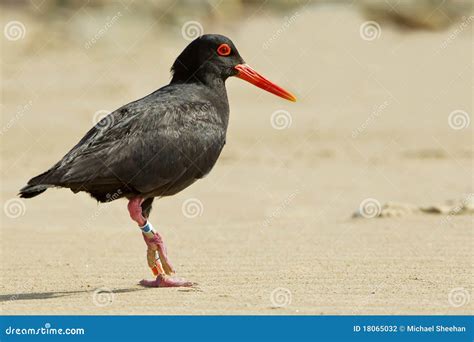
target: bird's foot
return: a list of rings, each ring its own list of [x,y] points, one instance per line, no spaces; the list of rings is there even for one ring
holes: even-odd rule
[[[159,274],[155,280],[145,280],[145,279],[140,281],[140,285],[144,286],[145,287],[190,287],[194,285],[193,283],[185,280],[181,278],[168,276],[167,275]]]

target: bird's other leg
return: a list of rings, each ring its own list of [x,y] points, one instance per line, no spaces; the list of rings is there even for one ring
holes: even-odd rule
[[[152,209],[152,206],[154,199],[153,197],[149,198],[148,198],[141,203],[142,214],[145,219],[148,219]]]

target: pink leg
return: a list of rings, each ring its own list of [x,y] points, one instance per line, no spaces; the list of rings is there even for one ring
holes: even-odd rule
[[[154,231],[154,237],[148,237],[144,234],[142,234],[145,241],[148,247],[148,253],[153,253],[158,252],[165,274],[159,274],[155,280],[142,280],[139,284],[149,287],[172,287],[191,286],[193,284],[182,279],[174,277],[170,277],[175,271],[168,257],[166,247],[160,234]],[[128,205],[130,216],[141,228],[147,223],[147,219],[143,216],[141,204],[143,203],[144,199],[140,197],[135,197],[130,199]]]
[[[175,271],[168,257],[166,247],[160,234],[155,231],[154,237],[150,238],[143,234],[143,237],[149,249],[153,250],[158,252],[164,270],[166,274],[170,275],[174,273]]]
[[[134,222],[135,221],[140,227],[145,226],[146,222],[146,220],[144,216],[143,218],[141,205],[144,200],[143,198],[139,197],[135,197],[131,199],[130,198],[128,205],[128,209],[130,216]]]

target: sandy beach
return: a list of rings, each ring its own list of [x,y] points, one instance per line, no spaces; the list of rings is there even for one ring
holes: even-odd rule
[[[15,199],[20,187],[60,159],[101,116],[168,83],[171,64],[187,43],[178,28],[163,31],[152,20],[134,21],[131,11],[124,11],[103,36],[92,44],[91,37],[117,10],[101,17],[79,14],[48,26],[31,16],[11,10],[2,13],[2,24],[14,19],[24,23],[27,31],[23,40],[2,39],[1,215],[1,309],[3,314],[340,314],[472,314],[473,215],[397,212],[386,217],[352,218],[363,202],[369,198],[382,206],[390,201],[428,207],[452,200],[464,202],[473,192],[473,122],[456,126],[450,114],[473,120],[472,24],[452,34],[459,24],[440,32],[416,31],[408,32],[383,24],[376,40],[362,39],[359,27],[367,20],[351,6],[306,6],[284,15],[256,11],[242,23],[201,22],[205,32],[217,32],[231,37],[248,64],[298,96],[296,104],[284,101],[234,78],[227,81],[231,113],[227,144],[214,170],[204,179],[175,196],[158,200],[150,218],[165,240],[178,275],[198,284],[192,288],[150,289],[137,285],[142,278],[153,278],[146,264],[144,243],[137,227],[129,219],[125,199],[99,205],[87,195],[52,189],[31,200]]]

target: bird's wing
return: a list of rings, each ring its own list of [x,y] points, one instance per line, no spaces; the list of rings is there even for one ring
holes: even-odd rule
[[[212,105],[202,99],[178,96],[173,96],[173,92],[169,92],[172,96],[167,96],[167,101],[162,100],[160,94],[152,94],[140,100],[131,103],[113,112],[96,124],[64,158],[54,166],[54,171],[51,175],[59,179],[57,185],[80,184],[87,184],[87,188],[108,185],[125,185],[140,192],[147,192],[160,187],[170,186],[186,173],[193,172],[198,179],[208,172],[209,158],[213,158],[217,151],[216,159],[224,143],[225,133]],[[211,154],[205,154],[211,149]]]

